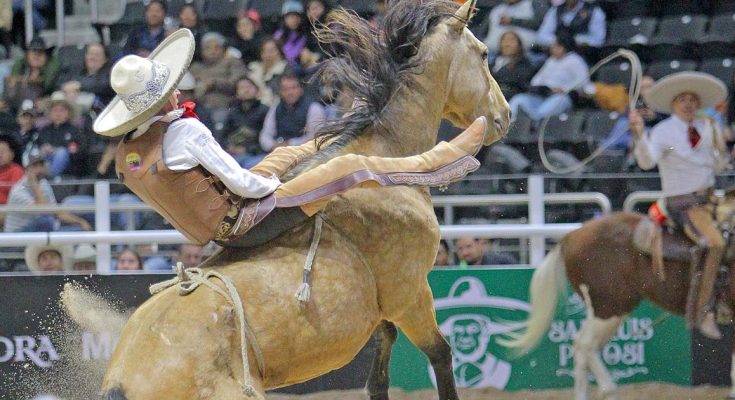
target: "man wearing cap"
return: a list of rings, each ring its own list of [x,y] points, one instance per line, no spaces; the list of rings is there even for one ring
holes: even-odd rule
[[[720,129],[709,119],[697,118],[696,112],[702,108],[713,107],[725,100],[727,96],[727,88],[723,82],[711,75],[699,72],[681,72],[662,78],[648,92],[644,100],[656,111],[672,115],[654,126],[647,136],[644,131],[644,121],[636,109],[629,112],[631,133],[634,140],[634,155],[640,167],[647,170],[658,165],[664,197],[657,202],[654,208],[670,218],[699,248],[703,262],[695,261],[686,309],[687,322],[691,325],[696,325],[703,334],[711,338],[720,338],[721,334],[716,324],[713,300],[714,285],[724,251],[725,243],[713,218],[710,199],[715,183],[715,174],[723,168],[727,161],[727,151]]]
[[[479,118],[463,133],[449,143],[443,142],[430,151],[416,156],[401,158],[368,157],[351,154],[337,157],[302,174],[283,185],[278,178],[300,160],[316,151],[314,140],[295,148],[281,147],[251,170],[242,169],[214,140],[211,133],[196,117],[190,109],[179,108],[176,87],[193,55],[194,39],[189,30],[181,29],[170,36],[146,58],[127,56],[114,65],[111,75],[111,85],[118,94],[94,122],[94,131],[105,136],[125,135],[118,148],[116,166],[119,177],[133,192],[154,208],[194,243],[201,244],[214,240],[225,246],[251,246],[264,243],[308,219],[323,208],[332,197],[354,187],[371,187],[396,185],[400,182],[420,182],[425,185],[444,185],[461,178],[480,166],[474,158],[484,141],[488,126],[485,118]]]
[[[24,163],[25,169],[25,174],[12,188],[9,194],[8,201],[8,206],[24,206],[50,204],[57,204],[52,188],[45,178],[47,171],[46,160],[39,151],[36,149],[29,154],[27,159]],[[56,230],[58,224],[56,217],[63,222],[74,225],[78,225],[81,230],[92,230],[91,225],[81,217],[65,212],[59,212],[55,214],[34,214],[18,212],[7,212],[5,219],[4,232],[47,232]]]

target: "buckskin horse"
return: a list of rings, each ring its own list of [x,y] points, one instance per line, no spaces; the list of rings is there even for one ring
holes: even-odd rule
[[[684,314],[691,278],[692,243],[680,232],[664,232],[661,247],[666,255],[660,268],[654,268],[648,246],[639,244],[648,234],[640,234],[654,227],[649,217],[636,213],[615,213],[585,223],[581,228],[567,234],[547,255],[534,273],[530,286],[531,309],[525,332],[507,340],[499,340],[501,345],[517,349],[519,355],[526,354],[536,346],[547,331],[556,310],[558,300],[566,291],[566,280],[587,304],[587,319],[575,338],[574,363],[575,400],[588,399],[588,374],[590,370],[597,381],[601,395],[609,399],[615,398],[617,388],[601,359],[599,352],[615,333],[618,327],[644,298],[674,314]],[[735,197],[730,189],[725,197],[719,200],[714,211],[721,228],[731,237],[735,222]],[[727,288],[720,293],[731,309],[735,303],[735,287],[730,274]],[[730,239],[723,265],[731,265],[735,260],[735,241]],[[735,399],[735,386],[728,398]],[[731,373],[735,382],[735,369]]]
[[[251,249],[226,248],[200,266],[205,270],[214,270],[230,278],[239,293],[253,341],[247,339],[247,357],[241,357],[241,331],[231,305],[213,289],[202,287],[183,297],[170,287],[146,301],[130,318],[113,353],[101,387],[104,399],[155,400],[164,399],[264,399],[265,390],[303,382],[347,364],[374,334],[379,345],[366,386],[371,399],[388,399],[388,363],[399,326],[411,341],[427,355],[436,374],[439,396],[442,400],[458,399],[451,364],[451,351],[437,325],[428,278],[439,241],[439,228],[426,187],[396,187],[352,190],[334,199],[324,211],[320,242],[313,265],[310,300],[301,306],[293,296],[302,281],[302,271],[315,227],[312,220],[259,247]],[[349,12],[336,11],[319,35],[326,47],[338,55],[325,65],[327,78],[338,82],[358,100],[350,115],[325,128],[339,134],[316,155],[295,168],[309,168],[342,153],[390,156],[414,155],[433,147],[442,117],[457,126],[468,127],[477,117],[488,117],[487,146],[506,135],[509,118],[509,107],[487,66],[487,48],[466,28],[475,0],[460,6],[450,0],[394,1],[379,31]],[[243,390],[243,380],[251,380],[255,394]]]

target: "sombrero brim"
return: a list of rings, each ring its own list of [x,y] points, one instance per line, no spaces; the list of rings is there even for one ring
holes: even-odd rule
[[[187,29],[180,29],[170,35],[150,54],[149,59],[163,63],[170,68],[169,78],[166,82],[160,98],[147,109],[139,113],[129,111],[119,96],[115,96],[94,122],[93,129],[98,134],[112,137],[124,134],[134,129],[147,120],[155,115],[168,100],[189,67],[194,53],[195,43],[193,34]]]
[[[46,251],[53,250],[58,251],[61,255],[63,267],[63,270],[68,272],[72,270],[73,256],[73,252],[71,247],[66,245],[46,245],[44,246],[27,246],[24,253],[24,259],[29,270],[33,272],[39,272],[38,258],[40,254]]]
[[[672,114],[671,104],[675,97],[683,93],[694,93],[699,97],[701,108],[713,107],[719,104],[727,98],[727,87],[721,80],[709,74],[700,72],[679,72],[665,77],[656,82],[645,97],[646,103],[657,112]]]

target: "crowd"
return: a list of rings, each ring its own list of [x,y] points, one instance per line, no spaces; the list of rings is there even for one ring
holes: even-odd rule
[[[274,148],[308,142],[322,122],[340,116],[353,100],[311,79],[326,55],[317,42],[313,24],[322,21],[334,5],[328,0],[283,0],[278,22],[263,17],[257,9],[242,9],[225,27],[203,20],[198,0],[178,2],[175,10],[164,0],[147,1],[143,20],[116,43],[90,43],[85,46],[83,60],[69,60],[35,36],[0,78],[0,203],[15,206],[35,204],[93,204],[90,185],[73,184],[81,179],[115,179],[114,157],[117,140],[93,134],[92,123],[102,108],[115,96],[110,84],[110,70],[115,61],[128,54],[146,56],[171,32],[184,26],[193,32],[197,45],[192,66],[179,85],[181,102],[195,102],[198,118],[213,132],[218,143],[245,168],[252,167]],[[584,109],[615,111],[622,115],[609,134],[618,139],[611,149],[632,154],[633,147],[627,119],[626,85],[587,79],[590,67],[608,53],[610,19],[627,17],[617,2],[576,0],[502,0],[481,11],[470,27],[489,48],[489,66],[511,106],[514,118],[530,119],[532,133],[544,118]],[[28,214],[9,212],[0,215],[0,224],[5,232],[93,230],[93,214],[71,213]],[[489,257],[491,246],[484,240],[467,239],[445,248],[456,252],[457,260],[449,259],[436,265],[475,265],[482,262],[509,263],[513,257]],[[712,15],[715,5],[708,2],[680,0],[661,10],[654,1],[636,1],[637,12],[658,17],[686,13]],[[114,213],[112,219],[112,229],[170,229],[170,224],[154,213]],[[134,248],[115,248],[115,255],[129,258],[119,266],[135,259],[146,269],[167,263]],[[734,117],[735,108],[725,104],[705,110],[727,130]],[[111,202],[140,202],[122,185],[112,185]],[[641,101],[638,110],[649,128],[664,118]],[[3,23],[0,11],[0,43],[18,39],[17,27]],[[390,2],[379,0],[368,18],[378,27]],[[651,75],[644,78],[644,92],[656,81]]]

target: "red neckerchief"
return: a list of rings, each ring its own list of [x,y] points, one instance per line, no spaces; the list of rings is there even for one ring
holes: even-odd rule
[[[195,118],[198,120],[199,118],[195,112],[194,111],[195,107],[196,109],[196,104],[192,101],[188,101],[183,103],[182,104],[181,102],[180,107],[184,109],[184,111],[181,117],[182,118]]]

